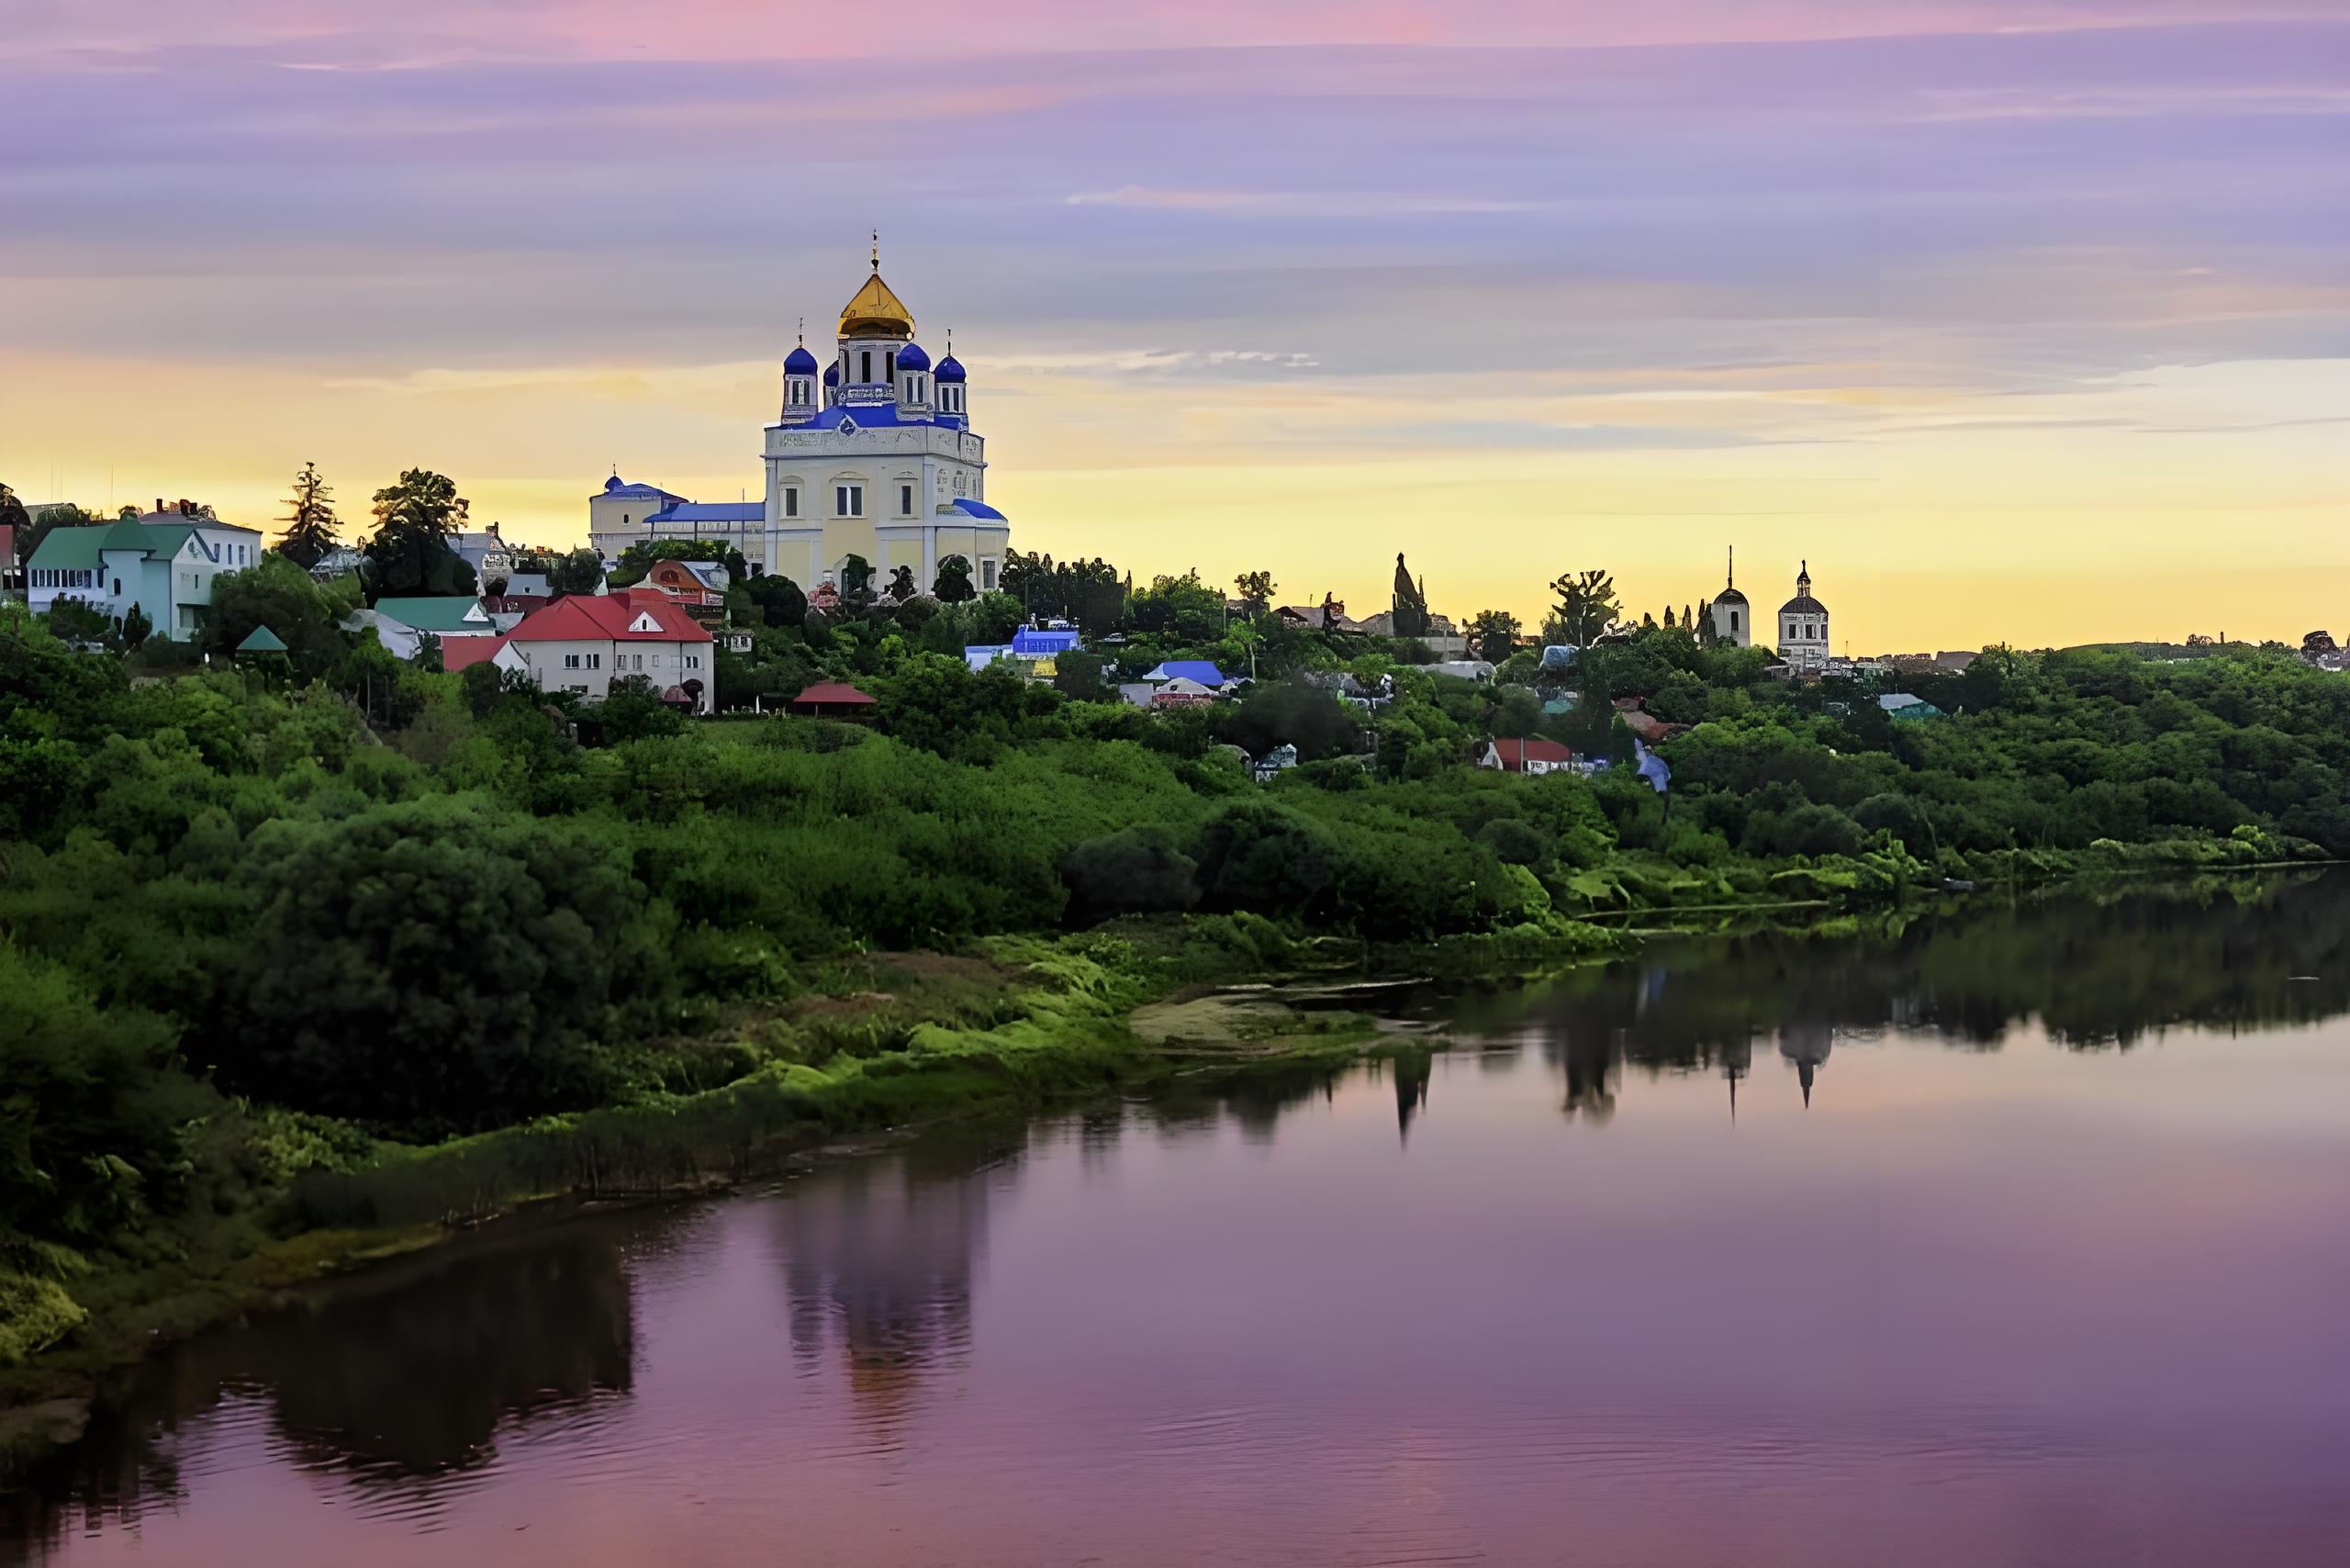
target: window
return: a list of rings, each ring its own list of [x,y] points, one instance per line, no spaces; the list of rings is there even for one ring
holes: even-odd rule
[[[982,591],[991,592],[995,590],[997,584],[997,563],[990,559],[982,562]]]
[[[859,378],[861,383],[869,383],[873,380],[872,372],[872,353],[870,350],[861,351],[861,371]]]
[[[1734,634],[1739,629],[1739,612],[1733,609],[1729,613],[1729,628]]]
[[[797,518],[800,514],[800,493],[797,487],[789,487],[782,491],[781,516],[788,518]]]
[[[896,376],[896,369],[897,354],[895,351],[889,351],[885,356],[885,380],[894,380]]]
[[[903,516],[910,516],[913,514],[914,509],[913,496],[915,487],[910,484],[901,484],[900,488],[900,513]]]
[[[586,664],[588,668],[600,668],[600,653],[591,653],[586,655]]]
[[[835,504],[835,516],[846,518],[863,517],[862,486],[855,484],[836,485]]]
[[[576,669],[581,666],[581,656],[576,654],[566,654],[564,657],[564,665],[566,669]]]

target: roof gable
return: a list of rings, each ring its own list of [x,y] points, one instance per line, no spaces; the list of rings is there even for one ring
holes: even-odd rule
[[[492,626],[477,598],[461,596],[396,597],[380,598],[374,607],[379,617],[423,633],[488,632]]]
[[[657,594],[635,598],[625,592],[599,597],[572,596],[529,612],[509,635],[514,641],[636,641],[712,642],[711,633]]]

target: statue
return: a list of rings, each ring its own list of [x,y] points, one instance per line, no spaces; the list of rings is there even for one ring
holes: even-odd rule
[[[911,567],[901,565],[895,569],[886,591],[891,599],[901,603],[914,596],[917,590]]]

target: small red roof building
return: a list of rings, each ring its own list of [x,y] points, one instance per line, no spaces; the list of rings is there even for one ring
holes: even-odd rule
[[[875,700],[854,686],[844,682],[819,682],[806,688],[789,706],[794,713],[834,717],[862,717],[869,715],[875,704]]]
[[[1555,742],[1539,738],[1503,737],[1491,742],[1481,766],[1516,773],[1544,773],[1567,767],[1572,761],[1572,752],[1566,746]]]

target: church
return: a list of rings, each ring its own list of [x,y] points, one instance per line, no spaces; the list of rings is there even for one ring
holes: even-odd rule
[[[755,573],[788,577],[807,589],[826,582],[840,586],[850,557],[862,559],[880,583],[902,566],[927,590],[950,559],[966,563],[974,590],[996,588],[1009,547],[1009,520],[986,501],[984,442],[970,426],[966,371],[950,348],[934,363],[916,340],[912,313],[880,275],[877,236],[868,274],[840,313],[834,355],[822,365],[802,339],[784,360],[778,417],[763,430],[764,500],[699,504],[655,486],[611,477],[589,500],[589,543],[607,560],[640,540],[721,540],[738,549]]]

